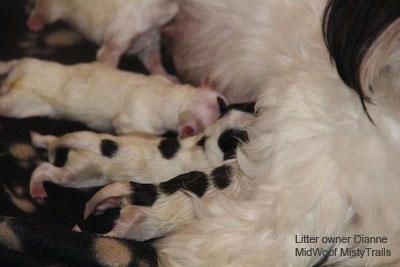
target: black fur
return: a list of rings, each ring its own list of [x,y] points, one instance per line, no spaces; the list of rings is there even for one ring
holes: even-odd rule
[[[230,128],[232,129],[225,130],[220,136],[218,140],[218,145],[221,150],[224,154],[223,160],[224,159],[225,160],[236,157],[235,156],[236,150],[238,144],[242,142],[246,142],[249,140],[247,132],[243,130],[234,128]]]
[[[254,114],[255,112],[255,106],[256,102],[245,102],[241,103],[237,103],[231,104],[225,108],[224,112],[221,112],[221,117],[225,116],[229,111],[233,110],[237,110],[245,112]]]
[[[157,189],[155,185],[151,184],[141,184],[133,182],[130,182],[132,189],[131,199],[131,203],[134,205],[145,206],[152,206],[157,199],[158,195]]]
[[[167,131],[161,135],[160,136],[165,138],[172,139],[178,139],[178,132],[176,131]]]
[[[199,146],[203,148],[204,150],[205,144],[206,142],[208,137],[207,136],[203,136],[197,143],[197,146]]]
[[[107,139],[103,139],[105,140],[101,140],[101,144],[100,147],[102,155],[106,157],[111,158],[116,154],[119,148],[118,149],[118,144],[114,141]]]
[[[211,174],[211,177],[215,186],[219,189],[222,190],[226,188],[230,185],[232,181],[231,179],[232,171],[232,167],[228,165],[224,165],[214,169]]]
[[[371,0],[330,0],[325,11],[323,21],[323,25],[325,41],[331,56],[342,79],[349,87],[356,91],[361,100],[363,108],[370,120],[373,121],[367,111],[365,103],[371,101],[365,95],[361,88],[360,79],[360,67],[365,56],[369,48],[384,30],[393,22],[400,17],[400,2],[396,0],[392,1],[385,0],[381,1]],[[372,91],[374,88],[368,88]]]
[[[81,223],[79,225],[80,229],[85,232],[89,232],[93,233],[104,234],[110,231],[114,228],[116,222],[120,216],[120,209],[118,208],[113,208],[105,210],[102,214],[93,214]]]
[[[56,149],[55,156],[54,166],[59,167],[63,167],[67,161],[69,151],[71,150],[68,148],[67,148],[60,147]]]
[[[221,97],[217,97],[217,101],[219,106],[220,113],[221,115],[225,113],[226,113],[228,107],[226,103]]]
[[[207,176],[204,172],[193,171],[188,173],[180,175],[168,181],[164,182],[159,185],[161,192],[167,195],[173,194],[179,190],[184,190],[189,191],[195,194],[199,197],[203,196],[208,187],[208,181]]]
[[[162,156],[166,159],[172,159],[178,151],[180,147],[180,144],[178,140],[172,139],[168,139],[168,138],[162,140],[159,145],[158,148]]]

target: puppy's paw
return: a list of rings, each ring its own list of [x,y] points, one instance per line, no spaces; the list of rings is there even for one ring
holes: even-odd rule
[[[35,182],[30,184],[30,194],[32,198],[39,199],[43,199],[47,197],[47,193],[44,188],[43,186],[43,182]]]
[[[35,147],[39,148],[43,148],[47,149],[50,143],[56,139],[57,139],[57,137],[50,135],[42,135],[37,132],[33,131],[30,131],[31,141],[32,145]]]
[[[31,176],[30,185],[30,195],[34,198],[42,199],[47,197],[47,194],[43,184],[46,181],[50,181],[54,178],[55,172],[56,167],[55,167],[49,163],[45,162],[41,164],[33,171],[33,172]]]

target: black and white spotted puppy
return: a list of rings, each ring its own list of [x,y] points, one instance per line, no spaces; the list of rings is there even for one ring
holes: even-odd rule
[[[227,189],[232,183],[232,174],[233,168],[228,161],[222,165],[208,171],[194,171],[179,175],[165,182],[150,184],[143,184],[131,182],[118,182],[106,186],[101,189],[86,203],[86,207],[84,213],[84,218],[88,218],[93,213],[101,213],[108,209],[117,207],[121,208],[120,212],[120,216],[115,222],[113,229],[109,232],[105,234],[106,236],[132,239],[142,241],[163,236],[185,222],[194,219],[196,215],[192,205],[193,198],[212,197],[213,192]]]
[[[58,138],[53,136],[43,136],[36,133],[32,133],[32,142],[36,147],[48,147],[49,161],[41,164],[32,173],[30,185],[30,192],[33,197],[40,198],[46,197],[46,192],[43,187],[43,181],[49,181],[67,187],[83,188],[103,185],[117,181],[131,181],[139,183],[149,183],[165,181],[180,174],[192,171],[208,169],[217,166],[224,160],[232,157],[238,144],[247,140],[247,133],[242,129],[254,119],[254,115],[250,113],[236,110],[231,110],[215,123],[206,129],[205,133],[181,140],[159,137],[140,132],[134,132],[128,135],[118,136],[107,134],[99,134],[86,131],[67,134]]]
[[[58,63],[29,58],[0,63],[0,70],[8,75],[0,90],[0,115],[20,118],[32,116],[46,116],[70,119],[80,121],[92,128],[102,131],[109,131],[114,128],[118,134],[124,134],[136,130],[159,135],[169,130],[178,131],[181,139],[201,132],[219,117],[226,106],[226,101],[223,96],[207,87],[195,88],[189,85],[175,84],[161,76],[156,75],[150,76],[117,70],[108,66],[98,63],[86,63],[67,66]]]

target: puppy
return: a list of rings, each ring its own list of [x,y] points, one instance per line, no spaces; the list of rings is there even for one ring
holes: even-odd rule
[[[11,117],[46,116],[71,119],[83,122],[93,129],[104,131],[109,131],[114,128],[118,134],[122,134],[137,130],[159,135],[169,130],[178,131],[181,139],[199,133],[219,117],[221,113],[226,107],[226,102],[223,96],[208,88],[203,87],[197,89],[191,86],[174,84],[160,75],[148,76],[120,71],[99,63],[89,63],[66,66],[55,63],[29,58],[20,60],[15,60],[5,63],[0,63],[0,69],[9,74],[5,82],[1,85],[0,110],[0,115]]]
[[[46,23],[51,24],[58,20],[66,21],[72,27],[89,39],[101,46],[97,54],[97,59],[101,62],[116,66],[120,58],[123,53],[138,54],[145,66],[151,73],[163,75],[176,82],[176,78],[168,74],[164,69],[161,63],[160,52],[160,38],[159,27],[171,20],[178,10],[177,2],[170,0],[151,0],[143,1],[137,0],[107,1],[99,0],[82,1],[76,0],[37,0],[28,20],[27,24],[29,28],[36,31],[42,29]]]
[[[93,196],[86,204],[84,215],[85,220],[93,213],[102,213],[111,208],[120,208],[120,214],[119,218],[115,220],[113,229],[104,235],[106,236],[131,239],[142,241],[160,237],[170,232],[180,225],[188,221],[194,220],[196,216],[195,212],[191,207],[191,196],[202,198],[212,197],[215,192],[227,191],[232,190],[236,183],[231,178],[233,170],[228,161],[222,165],[208,171],[194,171],[182,174],[164,182],[152,184],[142,184],[131,182],[118,182],[104,187],[98,191]]]
[[[234,157],[237,145],[247,140],[247,133],[243,131],[243,127],[255,119],[253,114],[236,110],[231,110],[203,133],[180,141],[151,135],[139,132],[135,132],[124,136],[115,136],[107,134],[98,134],[86,131],[67,134],[58,138],[54,136],[42,136],[36,133],[32,133],[32,143],[37,147],[48,148],[49,159],[50,163],[44,162],[37,167],[32,174],[30,184],[30,193],[34,198],[46,198],[46,192],[43,187],[43,181],[49,181],[67,187],[83,188],[103,185],[116,181],[130,181],[142,183],[162,182],[183,173],[198,170],[204,170],[218,165],[224,160]]]

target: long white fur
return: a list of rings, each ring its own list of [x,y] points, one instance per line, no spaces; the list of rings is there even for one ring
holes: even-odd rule
[[[259,115],[257,121],[249,128],[250,142],[239,150],[237,162],[238,169],[235,177],[237,184],[232,192],[205,197],[194,207],[198,219],[187,222],[168,236],[156,242],[161,265],[170,266],[311,266],[319,261],[321,257],[301,257],[295,255],[295,247],[330,249],[331,244],[295,244],[295,235],[326,236],[353,236],[357,234],[388,237],[388,244],[335,244],[339,248],[385,248],[391,251],[391,256],[344,257],[339,254],[329,257],[327,264],[337,263],[341,266],[372,266],[386,264],[395,266],[400,259],[400,212],[397,206],[400,194],[400,166],[398,162],[400,149],[399,84],[398,73],[400,64],[398,53],[394,53],[371,74],[377,75],[362,78],[374,82],[375,93],[370,96],[374,105],[366,106],[376,125],[369,121],[360,104],[358,95],[343,83],[330,59],[322,35],[322,17],[326,1],[314,0],[299,1],[295,0],[181,0],[182,11],[175,26],[175,54],[178,70],[199,83],[206,75],[230,101],[256,98]]]
[[[169,130],[178,131],[181,137],[188,137],[185,128],[191,128],[191,134],[196,134],[202,131],[220,116],[220,112],[217,97],[225,98],[211,89],[203,87],[198,89],[189,85],[176,84],[159,75],[145,75],[117,70],[101,63],[84,63],[68,66],[57,63],[30,58],[20,60],[0,63],[0,69],[10,73],[0,89],[0,114],[4,116],[20,117],[37,116],[47,116],[72,119],[80,121],[97,130],[108,131],[115,129],[117,133],[122,134],[137,130],[159,135]]]

